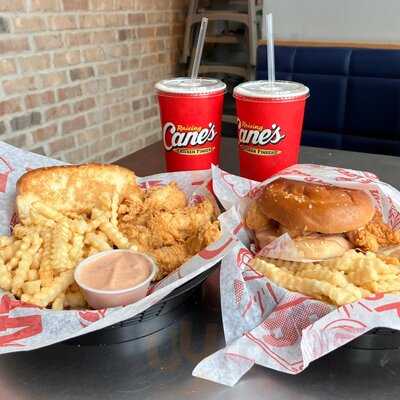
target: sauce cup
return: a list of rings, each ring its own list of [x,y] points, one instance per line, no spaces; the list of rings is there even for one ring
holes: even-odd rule
[[[157,266],[151,258],[145,254],[131,250],[119,249],[109,250],[97,253],[85,259],[79,263],[74,272],[75,281],[81,289],[88,303],[93,309],[97,309],[121,306],[127,305],[135,302],[145,297],[151,282],[158,270]],[[105,290],[92,287],[88,283],[84,283],[81,278],[82,271],[90,265],[92,265],[103,258],[113,256],[118,253],[124,253],[128,259],[131,255],[133,261],[138,259],[138,256],[144,260],[150,267],[149,274],[145,280],[131,287],[116,290],[112,289]],[[101,266],[98,267],[100,270]]]

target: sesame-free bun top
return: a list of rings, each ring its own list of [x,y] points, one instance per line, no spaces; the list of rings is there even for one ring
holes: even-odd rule
[[[260,206],[264,214],[290,230],[309,232],[316,232],[328,234],[336,234],[351,231],[363,227],[373,218],[375,211],[374,205],[368,194],[363,191],[283,179],[278,179],[266,186],[259,201]]]

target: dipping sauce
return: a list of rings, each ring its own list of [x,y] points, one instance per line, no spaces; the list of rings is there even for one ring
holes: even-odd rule
[[[149,260],[141,254],[136,254],[125,252],[115,252],[106,254],[93,260],[85,265],[79,272],[79,281],[84,285],[90,288],[107,291],[118,291],[134,287],[145,281],[150,275],[152,266]]]
[[[156,276],[158,269],[152,258],[143,253],[127,249],[113,249],[95,254],[81,261],[77,266],[74,272],[74,277],[90,307],[97,309],[129,305],[146,297],[151,281]]]

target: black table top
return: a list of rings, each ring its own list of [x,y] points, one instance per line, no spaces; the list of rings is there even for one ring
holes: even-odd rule
[[[0,400],[91,399],[140,400],[155,399],[241,399],[245,398],[274,400],[327,399],[396,399],[400,392],[400,351],[339,350],[315,362],[301,374],[292,376],[255,366],[235,387],[230,388],[192,377],[190,372],[200,360],[224,345],[222,326],[219,312],[212,312],[205,304],[196,307],[182,320],[164,330],[137,341],[107,346],[74,346],[61,344],[34,351],[4,355],[0,357]],[[302,148],[301,161],[368,170],[377,173],[383,180],[400,187],[400,160],[394,157],[310,148]],[[149,175],[163,170],[163,151],[159,142],[117,162],[134,170],[139,175]],[[221,167],[233,172],[237,172],[236,140],[232,139],[223,139]]]

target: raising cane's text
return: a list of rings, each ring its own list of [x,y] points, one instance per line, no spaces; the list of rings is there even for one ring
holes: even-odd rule
[[[170,151],[175,148],[179,148],[191,146],[196,146],[203,145],[207,142],[212,142],[217,135],[216,129],[214,124],[210,122],[207,128],[202,128],[195,130],[187,131],[189,130],[183,130],[179,131],[174,123],[168,121],[163,128],[163,141],[166,151]],[[182,127],[179,124],[178,127]]]

